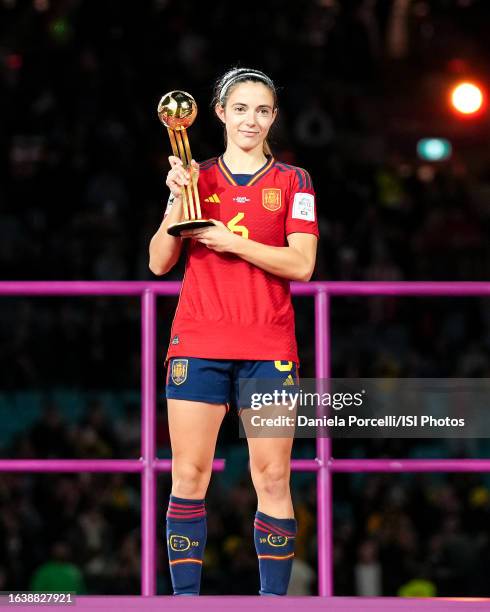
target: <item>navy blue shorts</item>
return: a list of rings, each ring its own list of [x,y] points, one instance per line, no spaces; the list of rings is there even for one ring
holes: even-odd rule
[[[267,384],[267,392],[282,391],[293,392],[298,390],[299,380],[298,375],[299,365],[291,361],[216,360],[191,357],[174,357],[169,359],[166,380],[166,398],[183,399],[209,403],[226,404],[228,412],[231,403],[238,409],[250,408],[250,405],[239,406],[239,379],[256,379],[265,380]],[[242,398],[247,395],[242,391]]]

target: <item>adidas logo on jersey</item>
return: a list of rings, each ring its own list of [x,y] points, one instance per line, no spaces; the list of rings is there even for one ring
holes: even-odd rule
[[[217,194],[213,194],[204,200],[206,202],[220,203],[220,200]]]
[[[294,381],[290,373],[287,378],[284,380],[283,385],[284,386],[289,386],[294,385]]]

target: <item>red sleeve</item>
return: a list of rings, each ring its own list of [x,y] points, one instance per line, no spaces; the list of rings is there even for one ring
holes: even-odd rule
[[[309,173],[302,169],[296,167],[293,171],[294,175],[288,197],[287,205],[286,236],[295,232],[315,234],[319,238],[315,191]]]

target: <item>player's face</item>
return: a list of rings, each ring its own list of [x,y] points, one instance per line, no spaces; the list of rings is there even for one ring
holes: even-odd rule
[[[277,114],[277,109],[274,109],[274,101],[272,92],[262,83],[254,82],[246,82],[238,85],[231,91],[224,109],[218,105],[216,111],[221,120],[225,123],[228,141],[230,140],[240,148],[249,151],[261,147]]]

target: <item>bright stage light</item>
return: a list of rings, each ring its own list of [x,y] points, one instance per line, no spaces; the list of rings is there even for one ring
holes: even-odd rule
[[[468,82],[462,82],[454,87],[451,92],[451,104],[456,111],[464,115],[473,115],[482,109],[484,98],[484,94],[482,89],[474,83]]]

